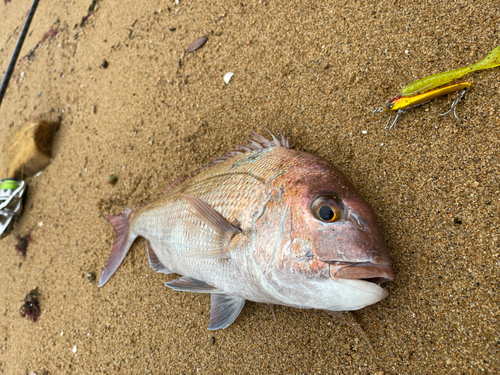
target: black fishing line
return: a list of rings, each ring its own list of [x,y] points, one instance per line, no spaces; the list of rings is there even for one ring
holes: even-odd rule
[[[35,12],[39,2],[39,0],[34,0],[30,9],[29,13],[27,17],[20,35],[16,46],[10,61],[3,79],[0,86],[0,105],[1,105],[4,95],[13,72],[23,44],[28,31]]]

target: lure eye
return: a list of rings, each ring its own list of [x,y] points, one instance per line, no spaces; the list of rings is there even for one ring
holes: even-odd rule
[[[311,206],[311,210],[315,218],[320,221],[328,223],[337,221],[340,217],[342,212],[340,204],[337,202],[337,198],[333,196],[323,196],[315,199]]]
[[[389,103],[386,105],[386,109],[388,110],[390,110],[394,107],[394,103]]]

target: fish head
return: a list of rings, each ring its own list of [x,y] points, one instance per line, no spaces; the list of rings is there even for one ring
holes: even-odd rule
[[[292,306],[291,300],[295,299],[297,307],[333,310],[355,310],[380,301],[389,294],[379,285],[394,278],[391,261],[374,213],[366,201],[347,178],[328,161],[310,154],[303,153],[303,161],[291,167],[279,182],[282,192],[280,214],[283,229],[281,238],[275,251],[272,274],[270,281],[278,292]]]

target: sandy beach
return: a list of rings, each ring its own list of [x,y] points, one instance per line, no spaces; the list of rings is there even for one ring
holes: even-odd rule
[[[12,79],[0,109],[0,136],[32,118],[61,121],[52,149],[52,162],[39,176],[29,178],[25,211],[11,234],[0,241],[0,374],[47,374],[276,373],[374,374],[411,373],[498,373],[500,368],[500,199],[500,67],[471,74],[472,87],[457,107],[458,120],[447,111],[457,94],[441,97],[403,114],[392,131],[384,130],[390,113],[372,113],[408,83],[425,76],[478,62],[500,43],[500,4],[496,1],[304,1],[160,1],[100,0],[90,14],[88,2],[53,0],[40,2]],[[89,274],[98,278],[107,261],[116,235],[102,214],[118,215],[127,206],[139,208],[157,198],[169,183],[222,155],[248,137],[248,129],[262,131],[262,125],[287,135],[293,148],[313,153],[334,163],[353,183],[374,209],[393,262],[396,280],[385,285],[390,297],[374,305],[345,315],[348,321],[357,322],[369,338],[370,344],[354,328],[322,311],[276,307],[276,322],[267,305],[248,302],[235,323],[225,330],[209,331],[210,300],[208,295],[176,292],[163,285],[178,276],[157,274],[149,267],[144,239],[137,240],[114,277],[101,289]],[[0,6],[0,73],[3,77],[30,5],[30,0],[12,0]],[[40,293],[41,317],[35,324],[19,315],[26,294],[36,287]],[[18,237],[30,232],[34,240],[24,257],[14,250]],[[183,51],[200,36],[209,37],[205,45],[193,53]],[[222,78],[227,72],[235,73],[227,85]],[[110,174],[117,175],[117,184],[107,183]]]

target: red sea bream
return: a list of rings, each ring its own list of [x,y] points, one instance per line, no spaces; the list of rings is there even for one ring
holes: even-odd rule
[[[183,276],[165,285],[176,290],[211,294],[210,330],[226,328],[235,321],[247,300],[263,303],[284,305],[304,309],[323,309],[331,311],[356,310],[378,302],[389,294],[379,285],[394,278],[391,262],[374,214],[368,204],[344,175],[329,162],[312,154],[291,149],[286,137],[268,139],[252,131],[253,138],[247,146],[238,146],[226,156],[219,158],[196,174],[173,184],[160,199],[139,210],[125,209],[121,215],[107,217],[117,234],[111,255],[100,279],[100,287],[106,283],[119,266],[133,242],[139,235],[146,239],[149,262],[153,270],[166,274],[175,273]]]

